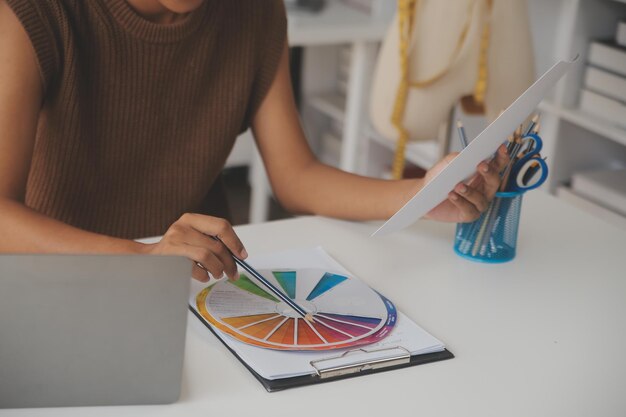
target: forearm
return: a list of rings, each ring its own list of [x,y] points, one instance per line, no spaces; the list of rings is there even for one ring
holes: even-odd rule
[[[75,254],[88,253],[141,253],[144,245],[130,240],[115,238],[85,231],[68,225],[62,222],[55,220],[35,211],[16,201],[5,198],[0,198],[0,244],[0,252],[7,253],[71,253]]]
[[[292,95],[288,61],[288,50],[286,45],[272,86],[253,119],[252,128],[261,154],[265,163],[274,192],[280,202],[290,211],[300,213],[310,213],[345,219],[362,220],[385,219],[389,217],[408,200],[421,185],[421,180],[389,181],[367,178],[347,173],[319,163],[309,147],[300,124],[297,110]]]
[[[377,220],[389,218],[412,197],[421,186],[423,181],[415,179],[395,181],[370,178],[345,172],[316,161],[310,163],[281,184],[281,191],[277,195],[281,203],[289,210],[297,213],[322,215],[331,217],[354,220]]]

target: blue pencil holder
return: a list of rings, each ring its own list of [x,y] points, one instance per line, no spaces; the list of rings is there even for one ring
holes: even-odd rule
[[[516,254],[516,247],[523,192],[497,192],[489,207],[476,221],[469,223],[458,223],[455,236],[454,249],[459,256],[478,262],[495,263],[500,263],[512,260]]]

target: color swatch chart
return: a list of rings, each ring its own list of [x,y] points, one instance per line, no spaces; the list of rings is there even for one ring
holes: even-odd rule
[[[243,273],[237,281],[224,280],[202,290],[196,297],[196,310],[212,325],[231,336],[243,342],[260,347],[283,350],[323,350],[344,348],[374,343],[383,339],[391,330],[397,321],[397,312],[393,304],[361,281],[351,277],[318,269],[300,269],[296,270],[260,270],[261,274],[307,312],[313,314],[313,323],[307,322],[286,304],[267,291],[254,279]]]

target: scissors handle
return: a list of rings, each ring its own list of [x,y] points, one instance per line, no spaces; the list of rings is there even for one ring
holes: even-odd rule
[[[510,187],[508,187],[510,191],[523,192],[535,189],[542,185],[546,181],[548,174],[548,167],[545,161],[541,158],[535,155],[528,155],[515,164],[512,170],[510,178]]]
[[[541,151],[543,147],[543,142],[540,136],[534,133],[526,135],[522,139],[522,145],[520,148],[526,146],[526,155],[530,154],[533,155],[538,155]]]
[[[543,147],[543,143],[540,137],[536,134],[528,134],[523,138],[517,152],[523,150],[525,152],[518,160],[514,162],[509,177],[509,183],[506,188],[509,191],[523,192],[534,189],[542,185],[548,177],[548,167],[546,163],[539,155]]]

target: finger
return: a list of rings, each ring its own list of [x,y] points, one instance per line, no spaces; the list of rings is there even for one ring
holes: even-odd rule
[[[224,267],[224,271],[230,279],[238,279],[237,266],[231,253],[222,242],[190,228],[184,239],[184,242],[189,245],[207,248],[216,255]],[[220,276],[213,276],[216,278],[220,278]]]
[[[484,183],[484,196],[490,201],[498,190],[501,182],[501,178],[498,170],[495,169],[490,165],[483,162],[478,166],[478,171],[482,178],[482,182]]]
[[[476,207],[476,208],[480,213],[484,212],[487,208],[489,203],[486,197],[480,192],[474,188],[468,186],[460,182],[455,188],[456,193],[460,195]]]
[[[459,210],[459,222],[470,222],[476,220],[480,215],[480,214],[474,205],[460,195],[453,191],[449,195],[449,199]]]
[[[497,174],[503,171],[509,162],[509,158],[506,147],[503,143],[498,149],[495,156],[492,160],[490,164],[493,169]]]
[[[219,279],[224,273],[224,266],[218,258],[210,249],[203,247],[199,247],[195,246],[187,245],[186,250],[189,254],[188,256],[194,261],[200,263],[214,278]]]
[[[483,178],[481,174],[475,173],[467,182],[466,180],[466,184],[470,186],[470,187],[477,188],[483,183]]]
[[[207,240],[205,243],[213,253],[219,259],[223,266],[224,270],[229,279],[236,280],[238,277],[237,265],[236,264],[232,254],[227,248],[220,240],[216,240],[209,237],[204,236]]]
[[[499,175],[504,170],[508,164],[509,160],[507,150],[505,145],[501,145],[498,149],[494,157],[489,161],[484,161],[479,164],[477,168],[478,173],[483,174],[492,173],[490,174]],[[473,187],[478,188],[483,180],[483,175],[474,175],[467,183]],[[500,179],[498,175],[497,179],[498,184],[495,188],[494,194],[499,185]],[[493,182],[491,186],[493,189]]]
[[[208,282],[209,280],[209,276],[207,271],[196,264],[194,262],[194,265],[192,271],[192,277],[197,280],[201,282]]]
[[[248,255],[243,244],[228,221],[224,219],[220,218],[197,214],[188,213],[181,216],[180,222],[181,221],[189,225],[198,231],[207,235],[216,237],[222,241],[235,255],[244,260]]]

